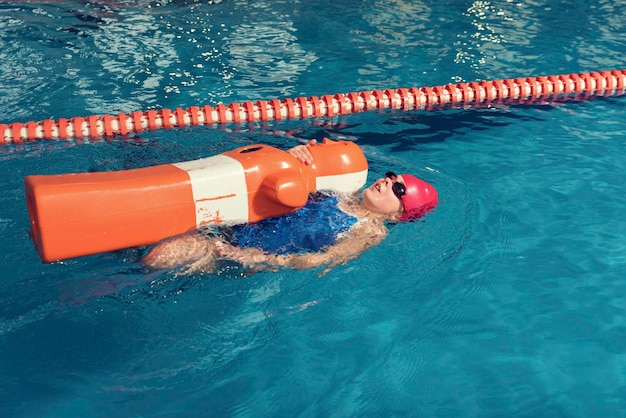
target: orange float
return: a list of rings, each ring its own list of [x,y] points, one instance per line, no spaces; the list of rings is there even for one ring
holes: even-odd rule
[[[367,161],[362,151],[354,142],[325,140],[309,148],[315,161],[309,165],[300,162],[289,153],[266,145],[249,145],[215,156],[192,161],[114,172],[96,172],[54,175],[34,175],[25,177],[25,189],[31,227],[31,235],[42,261],[50,262],[125,248],[152,244],[161,240],[212,224],[231,224],[253,222],[291,212],[305,205],[309,194],[314,190],[329,189],[341,192],[353,192],[359,190],[366,182],[368,168]]]

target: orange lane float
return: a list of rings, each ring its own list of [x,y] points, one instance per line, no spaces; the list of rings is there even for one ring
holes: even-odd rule
[[[588,97],[622,95],[626,88],[626,70],[607,71],[515,78],[476,82],[449,84],[431,87],[417,87],[331,94],[318,96],[264,100],[250,102],[197,106],[191,106],[187,108],[149,110],[111,115],[49,119],[38,122],[32,121],[26,122],[0,123],[0,145],[19,144],[32,141],[112,138],[116,136],[160,129],[179,128],[191,126],[237,123],[246,123],[275,120],[317,117],[331,117],[364,111],[386,109],[412,110],[417,109],[436,109],[447,106],[476,107],[517,103],[523,104],[542,103],[547,101],[568,98],[583,99]]]
[[[212,224],[232,224],[250,222],[291,212],[305,205],[310,191],[329,189],[341,192],[355,192],[366,183],[368,164],[362,151],[354,142],[325,140],[309,148],[315,161],[309,165],[301,163],[289,153],[266,145],[250,145],[214,156],[192,161],[114,172],[96,172],[54,175],[34,175],[25,177],[25,188],[33,241],[42,261],[49,262],[136,246],[148,245],[170,237]]]

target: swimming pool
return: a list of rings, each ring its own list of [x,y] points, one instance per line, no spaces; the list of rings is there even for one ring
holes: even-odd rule
[[[408,112],[380,111],[335,117],[154,131],[112,141],[45,141],[0,147],[2,267],[0,290],[0,414],[7,417],[106,416],[541,416],[568,417],[623,416],[626,409],[626,302],[623,296],[626,285],[626,199],[622,190],[626,177],[626,100],[620,96],[576,102]],[[224,1],[216,3],[119,1],[113,2],[17,2],[0,4],[1,97],[2,123],[277,98],[623,68],[626,4],[608,1],[458,2],[367,1],[267,2]],[[245,275],[233,265],[216,275],[146,274],[137,260],[140,248],[46,264],[40,261],[29,238],[22,179],[27,175],[125,169],[204,157],[258,141],[286,148],[301,139],[324,137],[356,140],[369,158],[371,180],[390,168],[415,172],[438,187],[441,204],[420,222],[392,227],[389,238],[363,256],[320,277],[318,270]]]

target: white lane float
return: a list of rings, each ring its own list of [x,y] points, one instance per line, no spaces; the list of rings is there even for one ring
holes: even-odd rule
[[[331,94],[319,96],[264,100],[250,102],[197,106],[184,108],[135,111],[128,114],[109,115],[50,119],[39,121],[0,123],[0,146],[44,140],[102,139],[160,129],[181,128],[191,126],[239,123],[315,117],[331,117],[372,110],[391,109],[409,110],[418,109],[439,109],[447,106],[458,107],[484,107],[502,104],[531,104],[570,98],[581,100],[588,97],[624,95],[626,88],[626,70],[607,71],[487,80],[427,87],[415,87]]]

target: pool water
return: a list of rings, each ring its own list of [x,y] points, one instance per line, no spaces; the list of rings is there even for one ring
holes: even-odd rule
[[[108,141],[45,141],[0,147],[0,235],[2,243],[0,297],[0,417],[246,417],[269,416],[565,417],[626,416],[626,160],[626,99],[618,96],[554,103],[431,111],[380,111],[335,117],[154,131]],[[101,2],[53,1],[0,3],[0,107],[3,123],[223,103],[519,77],[623,69],[626,3],[605,0],[548,2],[474,1],[230,1],[215,2],[122,0]],[[322,270],[264,272],[252,275],[230,264],[215,274],[180,275],[175,272],[146,272],[138,261],[144,248],[128,249],[44,265],[29,238],[23,180],[26,175],[126,169],[201,158],[255,142],[287,148],[305,139],[326,137],[357,141],[370,161],[370,181],[390,169],[411,172],[432,183],[439,191],[440,205],[419,222],[392,226],[388,239],[359,258],[322,275]]]

